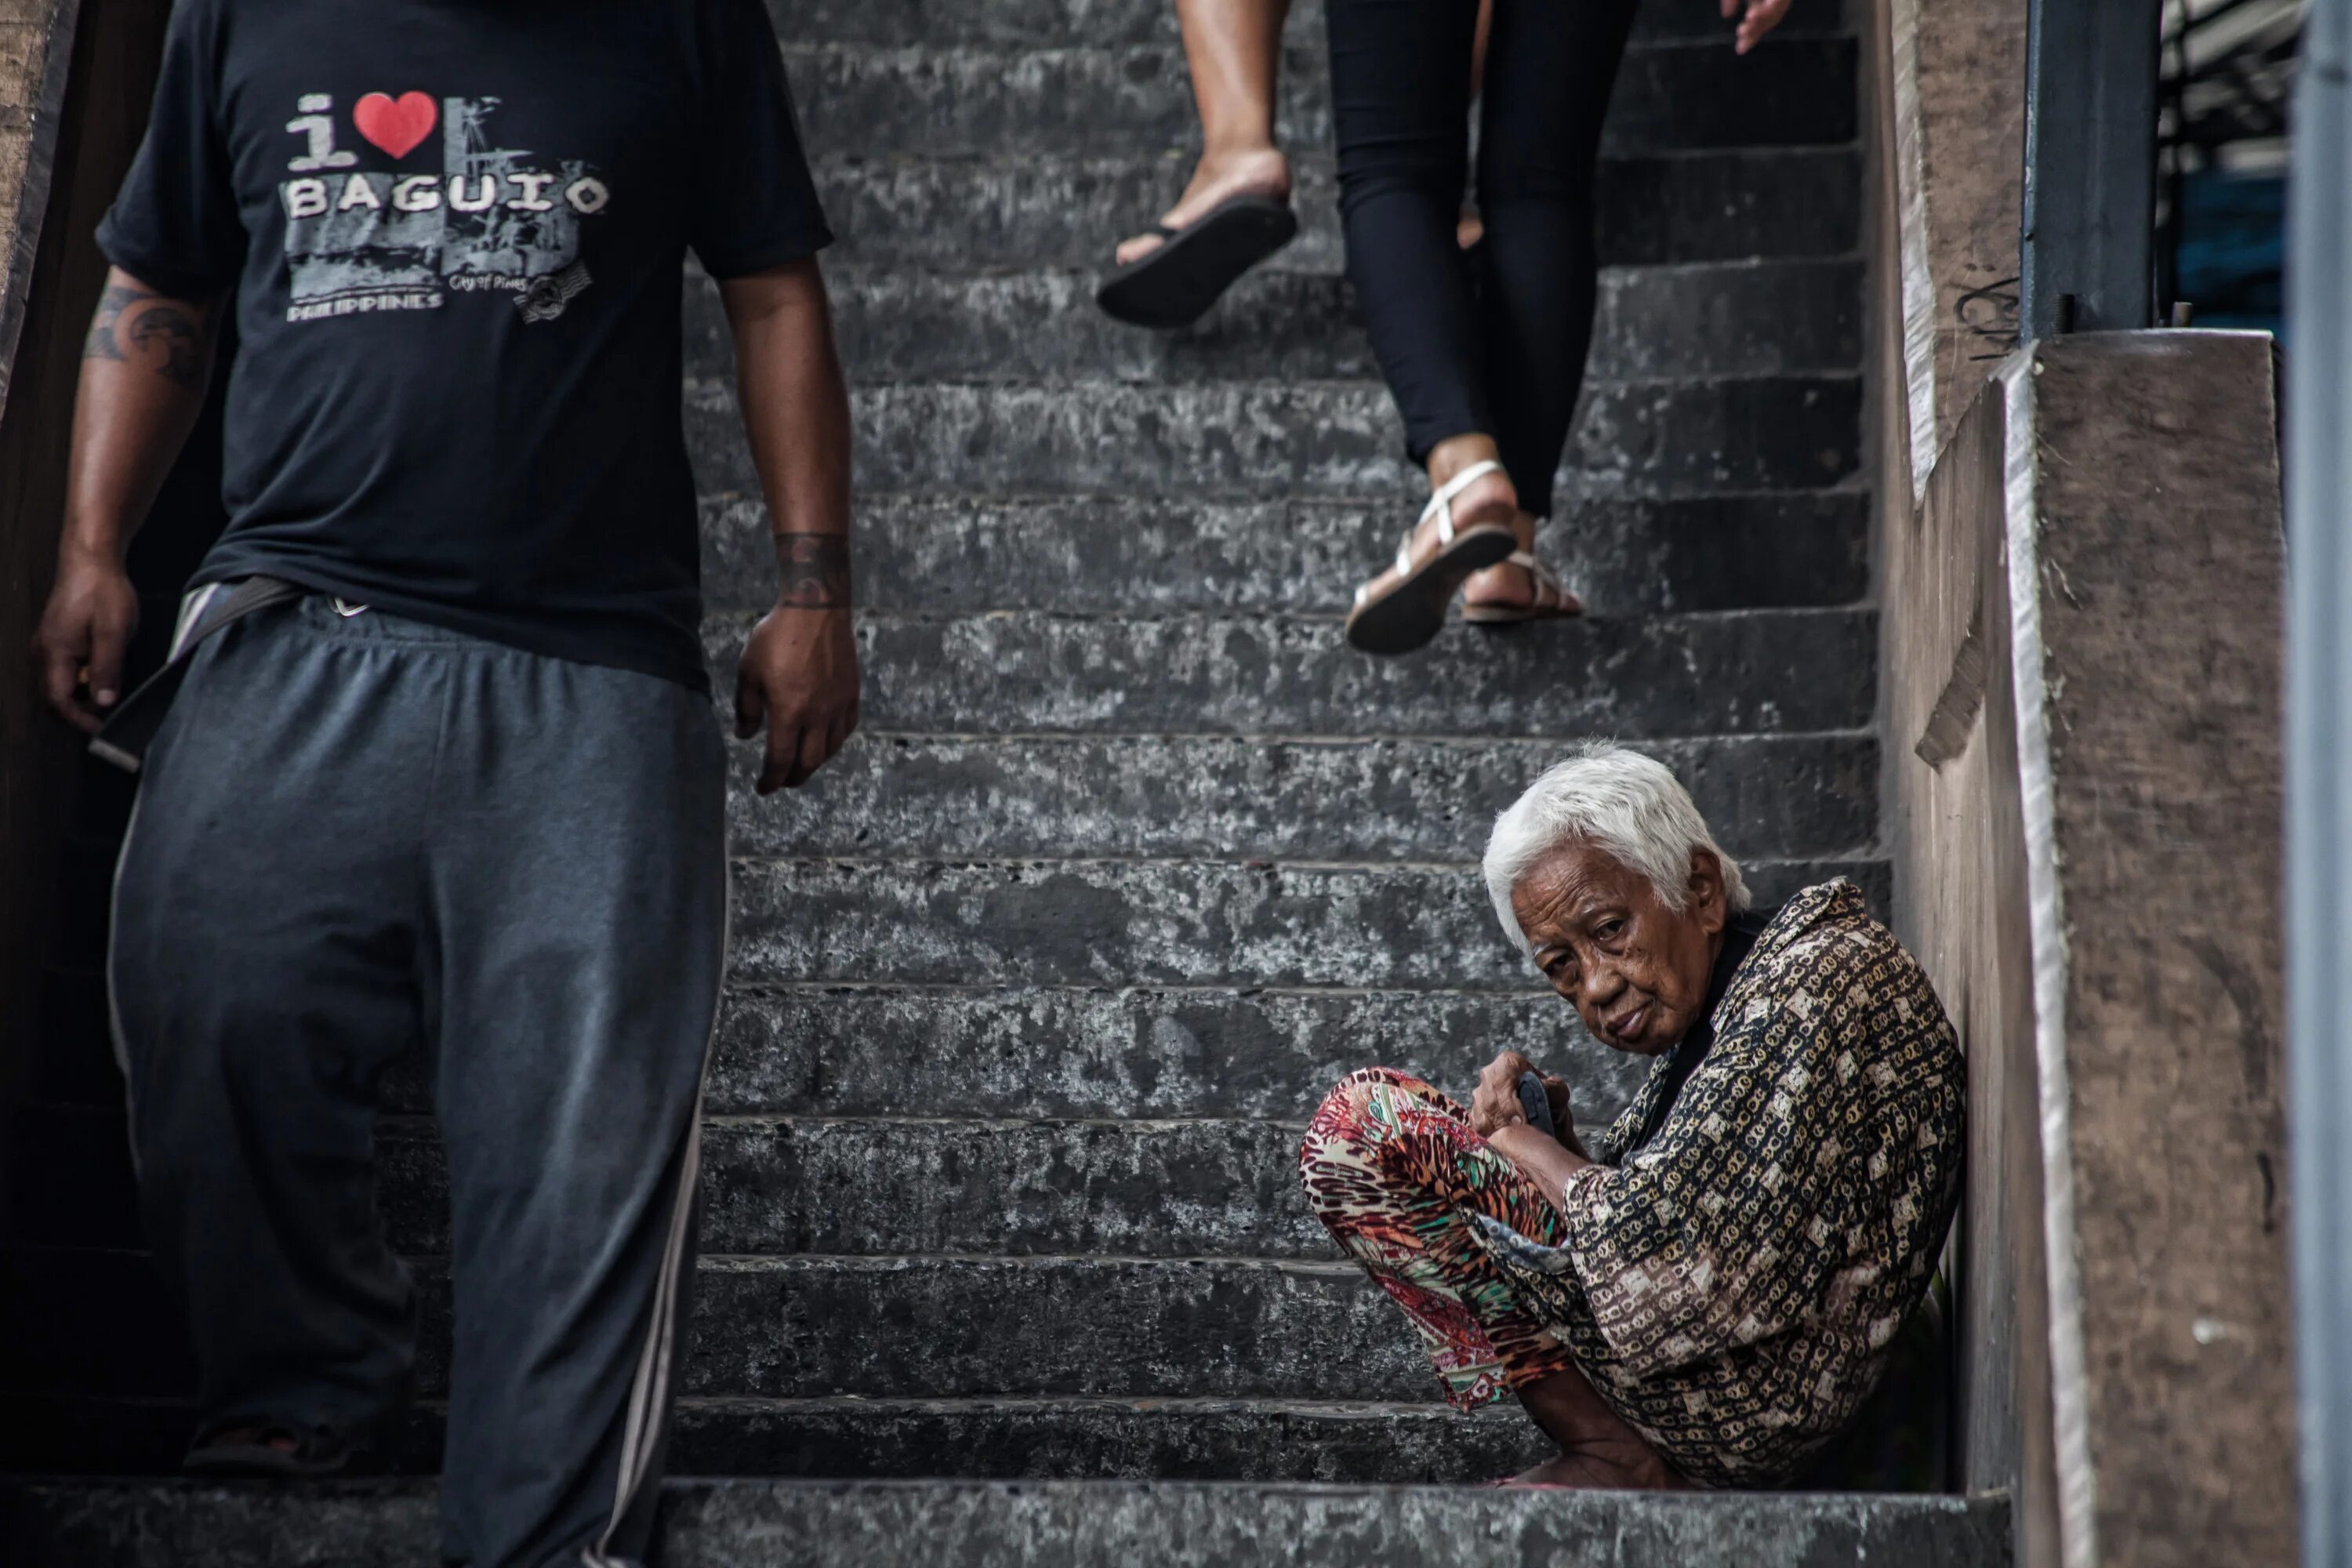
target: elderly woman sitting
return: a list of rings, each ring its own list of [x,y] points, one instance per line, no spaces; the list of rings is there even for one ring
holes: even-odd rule
[[[1962,1145],[1962,1064],[1954,1034],[1923,973],[1843,879],[1806,889],[1776,912],[1751,911],[1738,867],[1718,848],[1686,793],[1662,764],[1618,748],[1594,747],[1548,772],[1496,822],[1485,874],[1501,921],[1601,1043],[1656,1060],[1644,1088],[1588,1154],[1576,1142],[1561,1082],[1545,1080],[1558,1141],[1528,1122],[1517,1090],[1528,1062],[1508,1053],[1486,1068],[1467,1110],[1414,1078],[1382,1068],[1352,1074],[1321,1105],[1301,1148],[1302,1178],[1317,1215],[1413,1321],[1454,1405],[1467,1409],[1515,1393],[1561,1454],[1520,1479],[1565,1485],[1764,1487],[1785,1482],[1853,1415],[1883,1372],[1888,1346],[1922,1297],[1955,1209]]]

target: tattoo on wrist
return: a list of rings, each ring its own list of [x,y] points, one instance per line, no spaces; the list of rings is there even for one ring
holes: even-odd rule
[[[782,574],[780,604],[797,608],[847,608],[850,605],[851,576],[848,541],[845,534],[780,531],[775,536]]]
[[[202,391],[205,366],[204,326],[184,303],[131,285],[110,284],[103,290],[84,350],[84,359],[109,359],[124,363],[143,363],[184,390]]]

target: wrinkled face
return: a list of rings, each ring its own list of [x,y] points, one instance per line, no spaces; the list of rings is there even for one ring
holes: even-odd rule
[[[1532,947],[1533,960],[1559,994],[1572,1003],[1594,1037],[1613,1048],[1651,1057],[1669,1050],[1703,1016],[1711,970],[1727,917],[1718,860],[1709,850],[1694,851],[1685,908],[1678,910],[1660,899],[1649,879],[1593,845],[1565,844],[1537,861],[1512,889],[1512,908]]]

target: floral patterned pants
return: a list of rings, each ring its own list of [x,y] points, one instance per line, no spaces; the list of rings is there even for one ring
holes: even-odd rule
[[[1423,1082],[1389,1068],[1369,1068],[1349,1075],[1324,1100],[1300,1147],[1301,1175],[1311,1208],[1339,1243],[1403,1310],[1421,1337],[1452,1404],[1465,1410],[1498,1400],[1516,1388],[1576,1366],[1569,1352],[1523,1304],[1490,1260],[1469,1216],[1474,1210],[1501,1221],[1531,1240],[1557,1246],[1562,1230],[1558,1213],[1536,1185],[1471,1129],[1466,1109]]]

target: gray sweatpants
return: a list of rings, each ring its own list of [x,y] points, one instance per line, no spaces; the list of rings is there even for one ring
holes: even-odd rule
[[[666,679],[545,658],[312,596],[257,614],[204,644],[149,759],[117,879],[111,980],[149,1239],[184,1294],[200,1364],[202,1422],[325,1424],[360,1438],[403,1398],[413,1362],[412,1285],[379,1229],[371,1165],[375,1084],[387,1063],[421,1042],[436,1070],[436,1107],[449,1156],[456,1329],[444,1485],[445,1557],[468,1568],[623,1563],[642,1554],[649,1531],[692,1247],[700,1083],[725,956],[724,752],[709,701]]]

